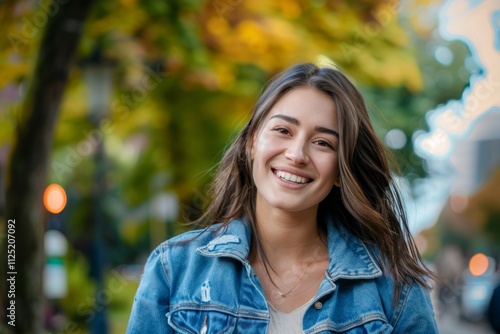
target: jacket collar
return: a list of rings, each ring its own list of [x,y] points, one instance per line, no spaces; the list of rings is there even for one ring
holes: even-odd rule
[[[212,225],[207,232],[211,231],[214,232],[213,237],[206,245],[197,248],[197,252],[205,256],[214,257],[229,257],[236,258],[242,262],[247,261],[250,249],[251,232],[250,227],[245,220],[235,219],[229,223],[226,227],[220,228],[220,224]]]
[[[350,233],[340,224],[334,222],[331,218],[327,224],[327,239],[329,254],[329,263],[328,270],[333,281],[339,278],[374,278],[382,275],[382,271],[374,259],[373,255],[368,250],[364,243]]]
[[[341,278],[374,278],[382,275],[382,271],[375,261],[372,255],[361,241],[352,235],[344,228],[340,224],[336,224],[330,219],[327,225],[327,239],[329,254],[329,265],[327,270],[332,281]],[[214,257],[228,257],[235,258],[243,262],[247,262],[250,248],[251,233],[249,224],[244,220],[237,219],[229,223],[227,227],[219,230],[207,244],[201,247],[197,248],[197,252],[205,256]],[[214,225],[213,228],[219,227],[221,225]]]

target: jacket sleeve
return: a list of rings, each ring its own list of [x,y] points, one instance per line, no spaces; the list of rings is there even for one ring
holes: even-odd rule
[[[408,333],[417,334],[431,334],[438,333],[433,307],[431,302],[429,290],[421,286],[420,284],[413,282],[412,286],[407,286],[403,289],[399,305],[396,308],[392,318],[393,334],[404,334]]]
[[[174,333],[172,328],[168,325],[166,315],[169,309],[169,300],[170,290],[169,277],[164,264],[165,259],[163,251],[164,243],[153,251],[146,262],[139,286],[135,296],[126,334],[167,333]]]

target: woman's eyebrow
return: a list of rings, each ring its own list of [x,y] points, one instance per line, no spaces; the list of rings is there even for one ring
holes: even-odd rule
[[[282,114],[276,114],[269,118],[271,119],[276,118],[280,118],[286,121],[295,125],[300,125],[300,121],[297,118],[290,116]]]
[[[338,132],[332,129],[327,128],[318,126],[316,126],[315,129],[315,131],[322,133],[325,133],[330,134],[338,138],[339,138],[339,136]]]
[[[283,119],[284,120],[295,125],[300,125],[300,121],[297,118],[290,116],[282,114],[278,114],[271,116],[270,119],[277,118]],[[339,138],[339,136],[338,132],[332,129],[320,126],[317,126],[314,128],[316,132],[330,134],[338,138]]]

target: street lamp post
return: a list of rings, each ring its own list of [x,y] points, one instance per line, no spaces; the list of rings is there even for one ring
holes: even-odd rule
[[[150,200],[150,215],[151,223],[150,221],[151,248],[154,249],[163,241],[167,238],[172,237],[172,225],[177,218],[179,213],[179,202],[175,193],[163,191],[158,193]]]
[[[84,78],[87,86],[89,106],[89,117],[94,129],[94,159],[93,194],[93,239],[91,240],[90,255],[90,265],[91,275],[94,280],[96,287],[95,305],[94,309],[95,313],[90,325],[92,334],[104,334],[108,333],[107,317],[105,311],[104,269],[105,265],[106,249],[103,236],[105,220],[104,217],[103,205],[104,195],[106,190],[105,175],[104,144],[104,133],[99,133],[99,126],[102,120],[106,117],[110,103],[112,88],[112,71],[111,67],[103,62],[98,56],[87,63],[84,67]]]

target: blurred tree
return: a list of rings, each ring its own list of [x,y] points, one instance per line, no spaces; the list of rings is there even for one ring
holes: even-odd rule
[[[471,223],[475,229],[488,238],[493,245],[496,245],[497,251],[500,251],[500,196],[498,196],[498,190],[500,186],[500,169],[497,169],[491,176],[487,182],[474,194],[469,198],[467,207],[463,213],[463,214]]]
[[[56,0],[41,5],[38,14],[45,18],[45,23],[37,28],[44,30],[35,67],[28,80],[28,90],[17,118],[11,156],[7,173],[7,183],[6,196],[7,200],[6,215],[9,219],[15,219],[16,255],[15,267],[8,270],[17,272],[15,283],[15,326],[5,326],[14,333],[43,333],[42,302],[42,270],[44,258],[43,239],[44,225],[42,219],[43,215],[41,198],[45,184],[48,159],[51,150],[53,130],[71,66],[75,56],[83,25],[93,1],[75,0],[60,6]],[[6,256],[2,256],[2,267],[7,268]],[[3,307],[10,305],[10,300],[5,297]],[[13,6],[16,2],[10,1],[4,6]],[[5,245],[5,234],[2,232],[2,245]],[[4,318],[4,323],[10,319]]]
[[[449,244],[457,245],[465,251],[472,253],[480,251],[492,254],[500,253],[500,198],[498,195],[498,189],[500,186],[500,170],[497,170],[491,177],[478,191],[467,198],[458,199],[465,203],[459,212],[448,203],[442,211],[437,223],[432,227],[422,233],[432,246],[427,251],[428,255],[432,256],[445,246]]]

